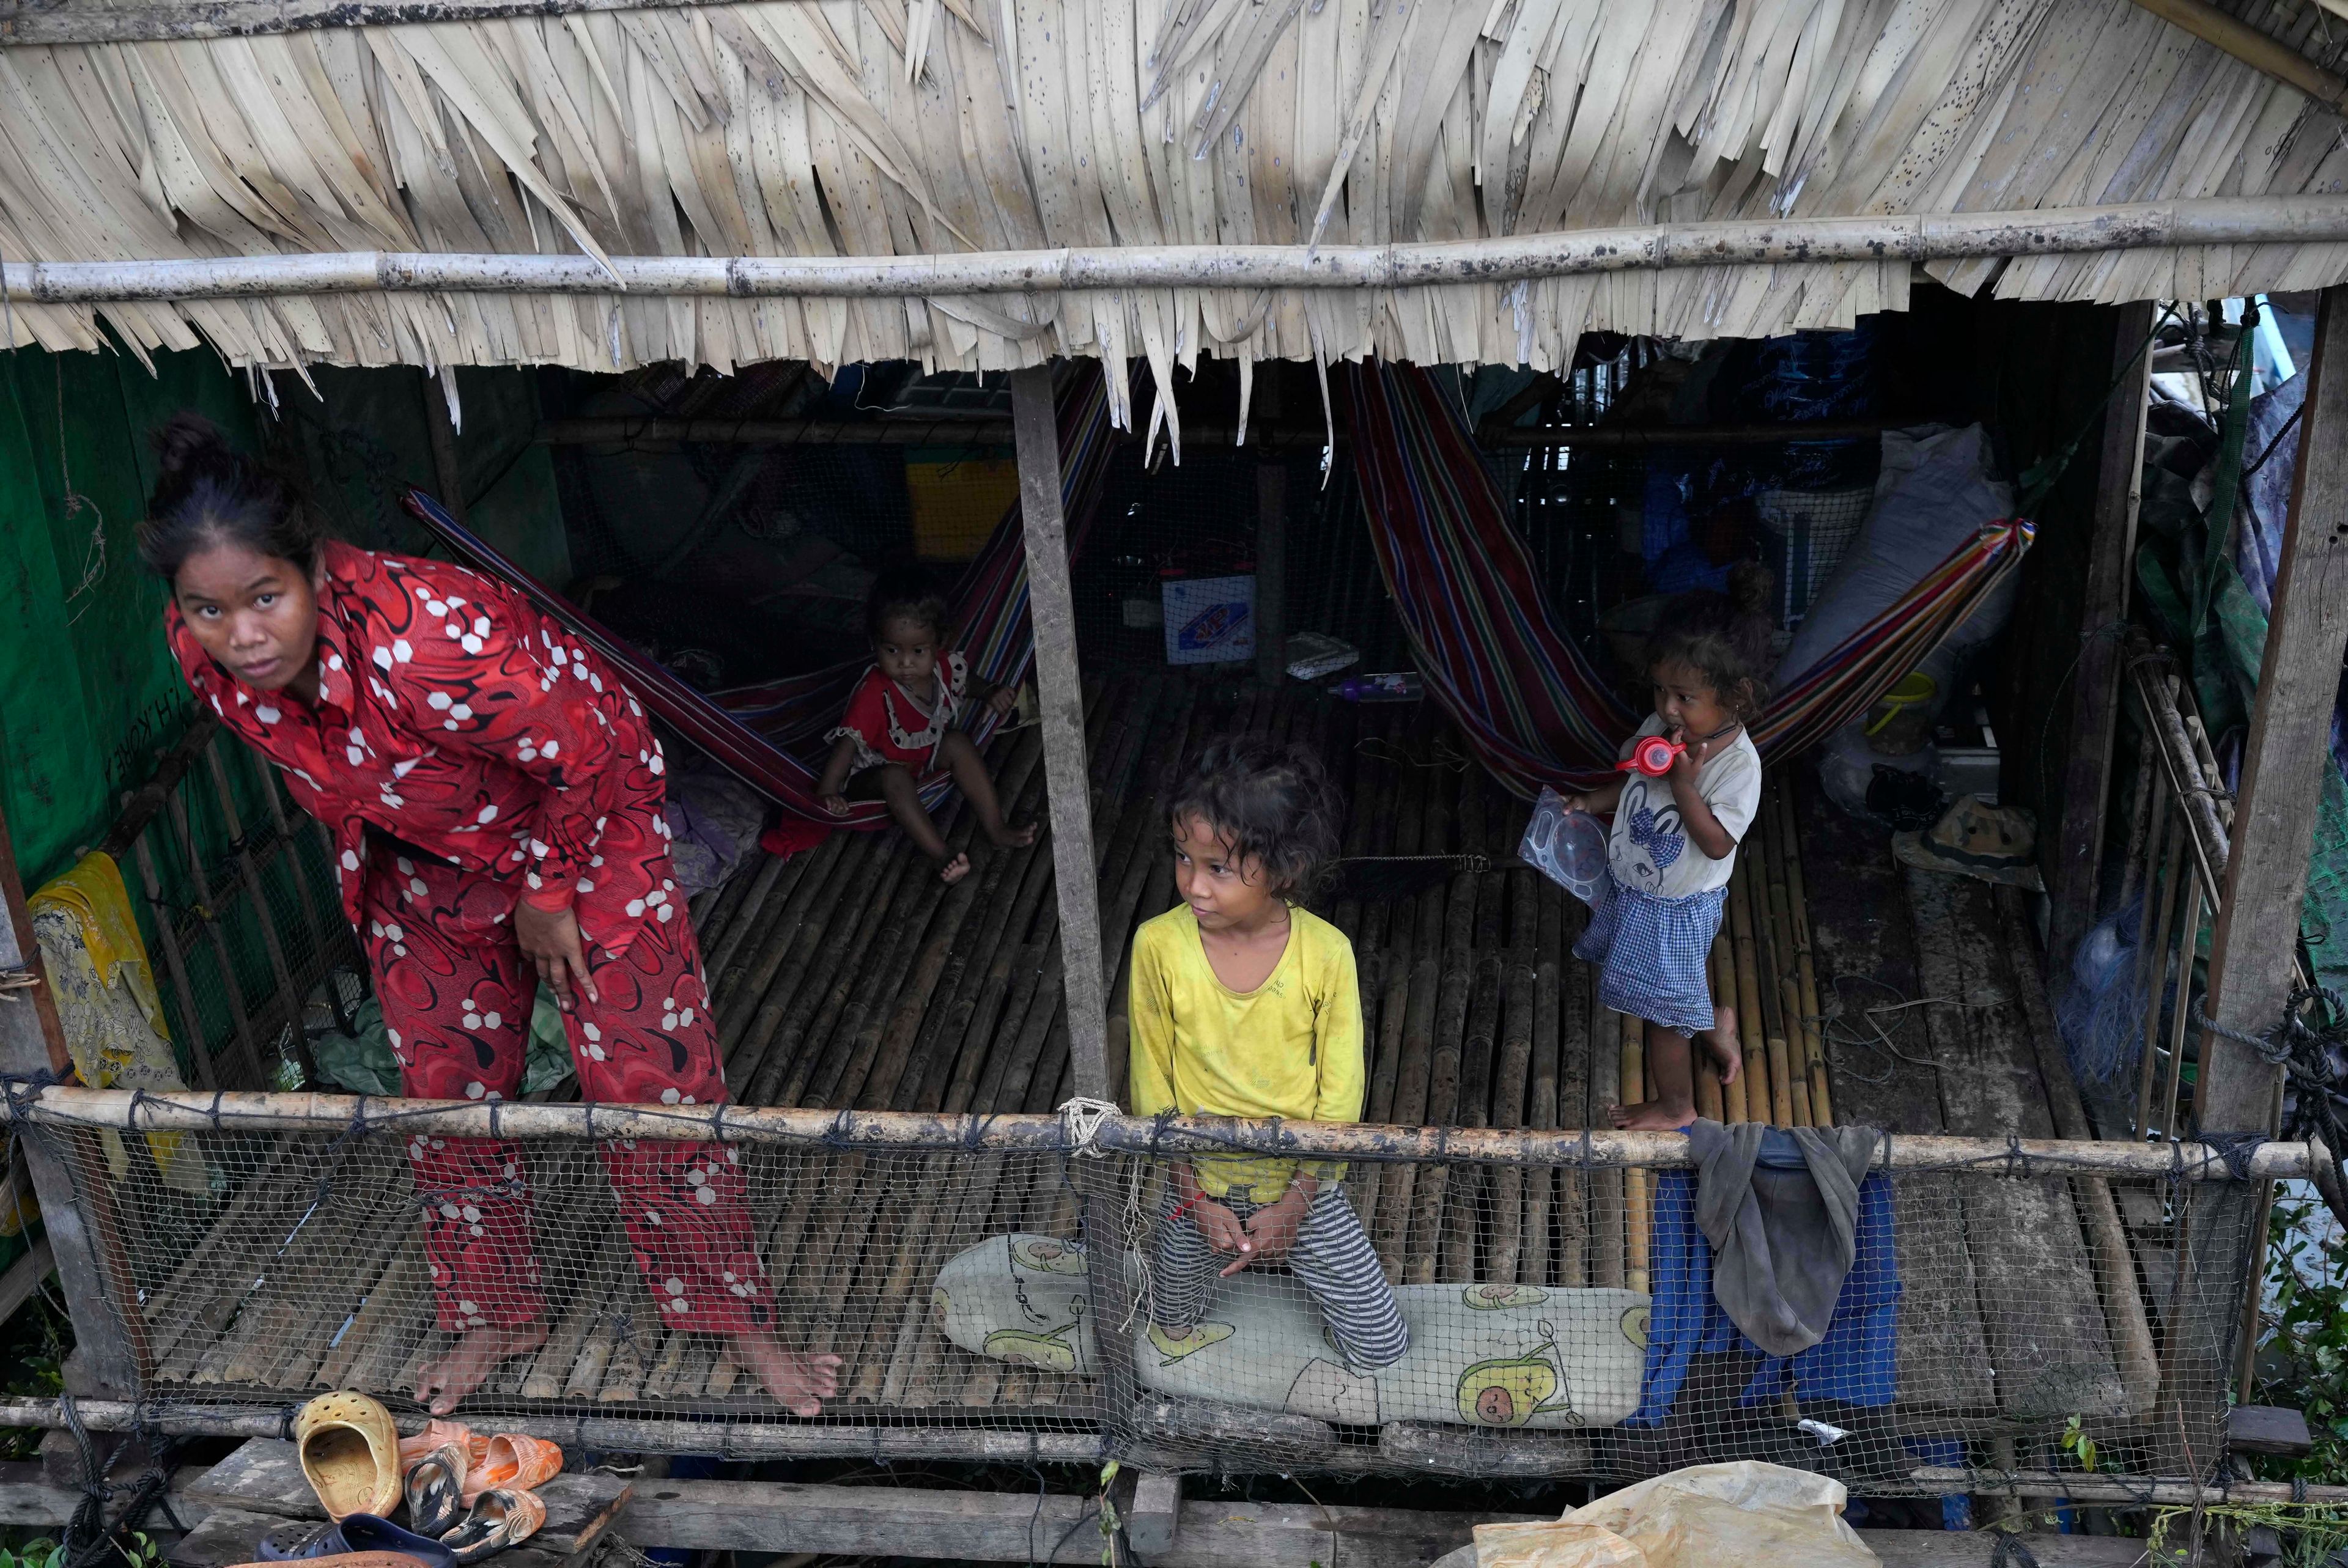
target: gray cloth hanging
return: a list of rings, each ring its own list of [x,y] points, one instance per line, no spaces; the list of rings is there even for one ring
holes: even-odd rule
[[[1879,1133],[1869,1127],[1773,1129],[1753,1122],[1728,1126],[1699,1118],[1689,1130],[1696,1172],[1694,1217],[1714,1252],[1713,1289],[1720,1307],[1747,1338],[1771,1356],[1792,1356],[1818,1343],[1826,1335],[1843,1282],[1855,1258],[1859,1184],[1866,1175]]]

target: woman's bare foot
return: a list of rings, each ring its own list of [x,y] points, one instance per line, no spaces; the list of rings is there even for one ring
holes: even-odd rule
[[[1622,1130],[1678,1131],[1694,1118],[1694,1105],[1673,1106],[1660,1101],[1649,1101],[1632,1105],[1609,1107],[1609,1116],[1614,1125]]]
[[[466,1332],[447,1353],[420,1368],[415,1392],[435,1416],[448,1415],[466,1397],[478,1389],[504,1359],[540,1348],[548,1334],[542,1320],[514,1326],[476,1327]]]
[[[1715,1005],[1714,1028],[1697,1037],[1715,1059],[1724,1085],[1736,1081],[1741,1071],[1741,1048],[1735,1009],[1725,1005]]]
[[[988,837],[996,845],[1007,847],[1025,847],[1035,843],[1038,834],[1038,827],[1033,824],[1006,824],[987,830]]]
[[[807,1355],[784,1349],[772,1333],[747,1331],[729,1337],[730,1353],[736,1365],[754,1374],[776,1400],[803,1418],[820,1415],[822,1399],[835,1396],[842,1358],[832,1354]]]
[[[940,863],[939,876],[942,882],[950,886],[958,882],[967,876],[972,866],[967,853],[956,852]]]

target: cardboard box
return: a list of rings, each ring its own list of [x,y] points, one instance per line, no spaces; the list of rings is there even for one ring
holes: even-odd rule
[[[1254,575],[1167,580],[1161,584],[1166,655],[1170,665],[1251,661],[1254,656]]]

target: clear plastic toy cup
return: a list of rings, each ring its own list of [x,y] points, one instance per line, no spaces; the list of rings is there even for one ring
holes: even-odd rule
[[[1553,789],[1542,788],[1519,848],[1519,857],[1595,909],[1601,905],[1609,890],[1607,827],[1589,813],[1568,808]]]

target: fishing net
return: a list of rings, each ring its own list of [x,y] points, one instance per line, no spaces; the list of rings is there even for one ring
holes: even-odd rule
[[[1670,1159],[1663,1139],[1645,1145],[1567,1132],[1498,1158],[1447,1159],[1377,1154],[1318,1167],[1333,1182],[1287,1262],[1220,1277],[1175,1194],[1183,1172],[1262,1173],[1261,1139],[1168,1133],[1165,1123],[1122,1121],[1116,1145],[1079,1117],[893,1118],[801,1112],[788,1135],[758,1129],[708,1142],[707,1115],[639,1112],[618,1142],[541,1134],[522,1104],[506,1109],[508,1177],[478,1187],[420,1185],[414,1163],[426,1143],[454,1135],[396,1102],[305,1103],[299,1132],[188,1096],[210,1193],[163,1184],[147,1143],[118,1168],[97,1154],[93,1123],[31,1122],[72,1171],[151,1409],[288,1407],[314,1391],[357,1387],[411,1412],[408,1389],[479,1305],[435,1289],[479,1234],[519,1214],[528,1244],[511,1255],[509,1283],[528,1272],[544,1295],[543,1346],[501,1366],[463,1408],[476,1420],[588,1447],[750,1455],[825,1453],[1037,1460],[1119,1455],[1160,1466],[1629,1479],[1704,1461],[1762,1459],[1831,1475],[1861,1491],[1943,1493],[1967,1490],[1968,1471],[2058,1469],[2082,1432],[2110,1475],[2208,1473],[2219,1439],[2258,1186],[2199,1146],[2114,1175],[2110,1144],[2066,1159],[2054,1145],[1895,1139],[1857,1196],[1854,1256],[1821,1337],[1771,1356],[1723,1311],[1690,1172],[1621,1163]],[[765,1304],[785,1346],[841,1357],[839,1395],[813,1422],[788,1417],[716,1335],[691,1320],[721,1260],[739,1298]],[[628,1222],[605,1163],[648,1149],[684,1163],[676,1192],[739,1194],[756,1258],[695,1256],[689,1245]],[[1375,1320],[1394,1301],[1409,1339],[1397,1356]],[[1434,1144],[1393,1134],[1388,1147],[1423,1157]]]

